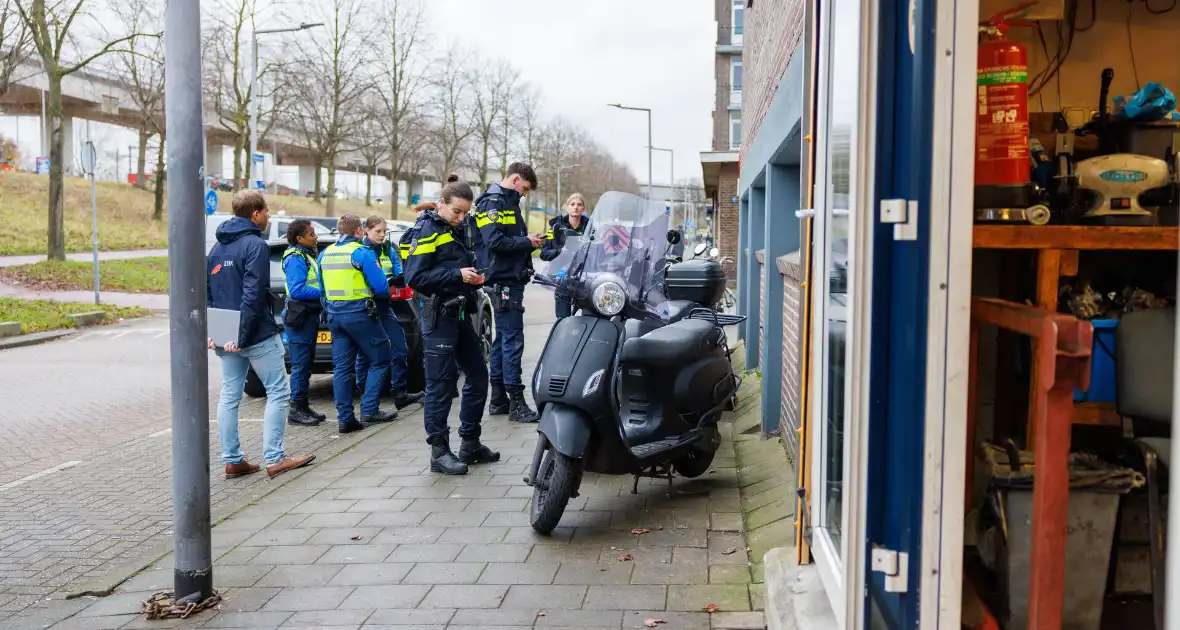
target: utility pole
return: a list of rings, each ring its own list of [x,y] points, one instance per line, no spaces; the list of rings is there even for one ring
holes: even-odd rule
[[[556,193],[557,199],[555,209],[555,216],[560,216],[562,205],[564,203],[561,190],[562,188],[562,172],[565,170],[569,170],[580,166],[580,164],[572,164],[574,165],[558,166],[557,171]]]
[[[168,89],[165,93],[166,135],[174,141],[167,144],[168,218],[172,436],[174,529],[174,598],[192,597],[201,602],[213,594],[209,468],[208,364],[204,251],[205,215],[203,205],[203,119],[200,3],[173,0],[167,4],[164,29],[165,67]]]
[[[648,195],[647,195],[649,202],[653,196],[652,165],[653,161],[652,138],[652,110],[648,108],[630,107],[615,103],[616,104],[608,104],[608,106],[624,110],[647,112],[648,124]]]
[[[258,39],[259,35],[300,31],[322,26],[324,23],[303,23],[298,26],[269,29],[262,29],[254,31],[251,37],[250,118],[250,152],[249,161],[252,181],[247,183],[249,188],[254,188],[253,181],[266,181],[261,177],[262,166],[258,166],[259,172],[257,177],[253,172],[253,161],[257,150],[258,136],[257,132],[260,102],[258,91],[258,65],[259,48]]]

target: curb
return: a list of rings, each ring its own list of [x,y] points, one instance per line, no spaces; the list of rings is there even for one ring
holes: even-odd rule
[[[49,331],[18,336],[0,339],[0,350],[24,347],[42,344],[75,334],[78,331],[74,329]]]
[[[798,566],[795,562],[795,549],[788,547],[781,547],[770,550],[764,557],[767,594],[766,613],[769,630],[837,630],[839,626],[820,580],[817,568],[813,565]]]

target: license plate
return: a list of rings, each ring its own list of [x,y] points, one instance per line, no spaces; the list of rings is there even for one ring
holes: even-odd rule
[[[332,340],[330,331],[320,331],[317,333],[316,344],[326,344],[331,343]]]

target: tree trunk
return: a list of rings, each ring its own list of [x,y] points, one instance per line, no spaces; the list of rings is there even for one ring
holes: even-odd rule
[[[236,191],[242,188],[243,177],[241,157],[243,152],[242,146],[241,133],[238,139],[235,143],[233,159],[234,163],[233,170],[233,190]]]
[[[156,158],[156,166],[153,178],[155,186],[154,195],[154,207],[152,221],[161,221],[163,216],[165,197],[166,175],[165,160],[165,149],[163,136],[161,135],[159,140]]]
[[[329,162],[328,169],[327,188],[326,193],[327,197],[326,206],[326,216],[331,217],[335,217],[335,206],[336,198],[335,191],[336,173],[337,175],[336,161],[333,157]]]
[[[483,140],[483,148],[481,165],[480,170],[480,189],[486,189],[488,185],[487,181],[488,179],[487,175],[489,163],[490,137]]]
[[[135,187],[141,189],[146,189],[146,179],[145,175],[146,161],[147,144],[151,136],[147,128],[147,121],[141,123],[141,127],[139,130],[139,140],[136,167],[137,165]]]
[[[374,165],[371,163],[366,166],[366,182],[365,205],[368,207],[372,205],[371,201],[372,191],[372,184]]]
[[[65,261],[64,200],[64,161],[61,78],[56,72],[48,72],[49,88],[46,98],[47,115],[50,122],[50,154],[47,258],[51,260]]]
[[[323,171],[322,159],[317,159],[315,162],[314,186],[313,199],[316,203],[320,203],[322,200],[321,190],[322,192],[322,169]]]
[[[400,174],[400,169],[395,166],[396,161],[391,164],[391,173],[392,189],[390,194],[391,214],[391,219],[397,220],[398,216],[399,205],[401,201],[398,185]]]

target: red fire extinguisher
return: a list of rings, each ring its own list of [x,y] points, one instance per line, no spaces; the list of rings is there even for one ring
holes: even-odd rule
[[[1006,21],[1007,17],[1020,12],[1037,2],[1028,2],[994,15],[980,29],[981,39],[978,50],[976,108],[976,144],[975,183],[977,187],[1028,188],[1030,184],[1028,85],[1028,65],[1026,48],[1005,38],[1006,33],[1011,26],[1023,26],[1027,24]],[[987,196],[1012,197],[1002,191],[992,189]]]

